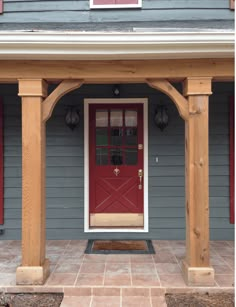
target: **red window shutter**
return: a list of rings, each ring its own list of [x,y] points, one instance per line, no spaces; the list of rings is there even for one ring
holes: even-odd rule
[[[133,4],[138,4],[138,0],[116,0],[116,4],[128,4],[126,5]]]
[[[3,194],[4,190],[3,181],[3,160],[3,102],[0,96],[0,224],[3,224],[4,220],[4,199]]]
[[[230,9],[233,10],[235,9],[235,0],[229,0],[230,2]]]
[[[3,11],[3,0],[0,0],[0,15]]]
[[[230,195],[230,223],[234,224],[235,216],[235,168],[235,131],[234,127],[235,123],[235,110],[234,97],[231,97],[230,100],[230,146]]]

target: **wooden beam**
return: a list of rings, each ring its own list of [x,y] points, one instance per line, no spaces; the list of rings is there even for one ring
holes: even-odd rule
[[[188,101],[171,85],[167,80],[163,80],[147,79],[146,81],[149,86],[153,88],[157,89],[161,91],[171,98],[171,99],[175,104],[181,117],[185,120],[189,119],[188,118]]]
[[[211,95],[212,93],[211,87],[211,82],[212,78],[210,77],[200,77],[202,78],[196,77],[189,77],[183,81],[183,94],[184,96],[188,96],[193,95],[193,96],[200,95]]]
[[[47,95],[47,82],[46,84],[45,80],[39,79],[33,79],[35,80],[27,79],[19,79],[18,90],[19,88],[18,94],[19,96],[24,97],[46,97]]]
[[[198,81],[187,78],[184,84],[186,95],[188,95],[189,113],[189,117],[185,124],[185,166],[186,172],[185,176],[186,184],[185,186],[186,190],[186,258],[183,264],[183,270],[186,281],[189,285],[213,285],[214,281],[214,270],[210,267],[209,244],[209,157],[208,148],[209,144],[208,137],[208,127],[209,123],[208,118],[208,96],[207,91],[211,93],[211,81],[200,77]],[[199,86],[200,82],[203,90],[203,94],[199,94]]]
[[[12,80],[12,82],[20,78],[24,79],[41,78],[47,80],[82,79],[87,83],[90,79],[99,83],[101,78],[112,80],[116,80],[128,79],[133,81],[137,80],[145,82],[145,79],[164,79],[194,77],[203,76],[201,77],[226,78],[234,78],[234,58],[227,59],[182,59],[168,60],[164,59],[160,60],[141,60],[107,61],[22,61],[18,60],[4,61],[0,60],[0,80]]]
[[[43,104],[43,121],[46,121],[50,118],[54,108],[59,99],[64,95],[69,92],[75,89],[80,87],[83,83],[83,81],[81,80],[63,80],[58,86],[44,101]]]
[[[22,262],[21,266],[17,268],[16,280],[18,284],[42,284],[48,275],[49,271],[48,261],[45,258],[45,124],[42,119],[42,105],[43,97],[46,93],[46,84],[41,78],[36,80],[19,80],[19,93],[22,97]]]

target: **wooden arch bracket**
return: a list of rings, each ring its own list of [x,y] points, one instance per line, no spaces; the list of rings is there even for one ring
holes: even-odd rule
[[[46,122],[51,116],[54,108],[59,99],[63,96],[69,92],[78,88],[83,84],[83,80],[74,80],[68,79],[70,80],[65,80],[60,83],[57,87],[43,102],[43,121]]]
[[[161,91],[171,98],[171,99],[175,104],[177,108],[180,115],[185,121],[188,120],[189,114],[188,106],[188,102],[186,98],[181,95],[168,81],[163,79],[147,79],[146,81],[149,86],[153,88],[157,89]]]

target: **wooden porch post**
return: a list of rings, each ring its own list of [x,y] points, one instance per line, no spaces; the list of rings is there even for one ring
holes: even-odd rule
[[[22,98],[22,262],[21,266],[17,268],[16,275],[16,283],[28,285],[43,284],[49,273],[49,262],[45,258],[45,123],[43,120],[43,97],[47,97],[47,83],[42,79],[21,79],[19,82],[19,94]]]
[[[187,284],[195,286],[214,285],[214,271],[209,262],[209,181],[208,134],[208,99],[211,92],[211,78],[187,78],[184,83],[184,96],[188,97],[189,116],[185,123],[185,139],[186,195],[186,258],[183,262],[183,273]]]

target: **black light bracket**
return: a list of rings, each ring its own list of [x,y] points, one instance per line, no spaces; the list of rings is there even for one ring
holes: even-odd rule
[[[120,97],[120,85],[116,84],[115,84],[112,89],[113,95],[116,97]]]

